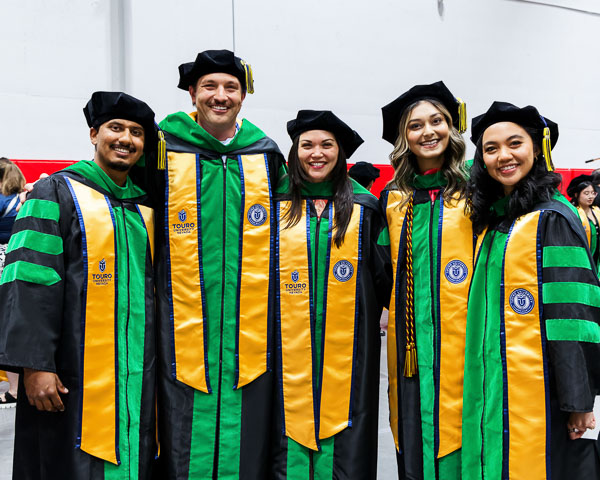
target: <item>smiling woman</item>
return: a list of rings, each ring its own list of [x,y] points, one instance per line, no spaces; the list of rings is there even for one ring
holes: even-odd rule
[[[376,198],[348,176],[346,161],[363,142],[359,135],[330,111],[301,110],[288,124],[288,132],[293,141],[288,160],[289,172],[278,187],[276,206],[279,227],[276,242],[276,263],[278,275],[276,298],[278,357],[276,361],[279,384],[278,404],[275,411],[272,477],[278,479],[363,479],[376,477],[377,460],[379,360],[379,319],[390,287],[389,260],[386,248],[378,243],[379,236],[387,236]]]
[[[466,126],[466,110],[463,102],[455,97],[441,81],[430,85],[416,85],[382,109],[384,122],[383,138],[395,146],[389,158],[395,169],[394,177],[381,197],[390,235],[392,264],[395,272],[394,289],[391,297],[388,330],[388,355],[390,422],[396,444],[399,478],[452,480],[460,478],[462,378],[468,290],[473,266],[473,239],[471,223],[464,212],[464,194],[466,185],[465,144],[461,134]]]
[[[468,192],[469,209],[478,237],[476,263],[469,295],[465,360],[462,468],[463,479],[529,478],[534,479],[559,478],[600,478],[600,461],[597,442],[579,439],[587,429],[596,426],[592,410],[595,395],[600,393],[600,376],[597,366],[600,355],[600,327],[599,323],[600,285],[582,226],[575,210],[557,190],[560,177],[553,170],[550,151],[558,139],[558,126],[531,106],[520,108],[508,103],[494,102],[487,112],[473,119],[472,140],[477,146]]]

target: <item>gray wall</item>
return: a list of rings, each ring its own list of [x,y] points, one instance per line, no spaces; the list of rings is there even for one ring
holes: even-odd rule
[[[290,144],[284,125],[301,108],[331,109],[361,133],[366,142],[351,159],[385,163],[391,148],[381,137],[380,108],[414,84],[444,80],[451,90],[467,102],[469,117],[482,113],[493,100],[506,100],[521,105],[532,104],[560,125],[561,135],[554,157],[560,167],[583,167],[585,158],[600,157],[599,75],[600,15],[573,9],[592,5],[588,0],[549,0],[541,3],[508,0],[305,0],[301,2],[225,0],[178,0],[171,2],[152,0],[3,0],[0,6],[0,154],[16,158],[78,159],[91,157],[92,150],[81,110],[93,90],[122,89],[149,102],[160,118],[173,111],[192,109],[188,94],[176,88],[178,64],[193,60],[198,51],[211,48],[233,48],[254,67],[256,94],[247,96],[241,113],[268,133],[286,153]],[[562,4],[563,8],[542,3]]]

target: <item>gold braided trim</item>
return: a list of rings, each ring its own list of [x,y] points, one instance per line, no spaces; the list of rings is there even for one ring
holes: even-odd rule
[[[407,229],[406,265],[407,271],[406,315],[406,348],[404,369],[403,373],[405,377],[413,377],[417,372],[417,356],[415,338],[414,309],[414,284],[413,267],[412,244],[413,222],[413,197],[411,196],[406,213]]]

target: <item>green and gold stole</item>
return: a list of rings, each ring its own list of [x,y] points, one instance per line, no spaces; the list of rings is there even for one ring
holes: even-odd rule
[[[438,243],[438,258],[434,259],[434,279],[439,297],[432,302],[436,307],[439,324],[438,338],[440,351],[439,364],[438,419],[438,459],[461,447],[462,409],[462,390],[468,292],[473,268],[473,237],[471,221],[464,215],[464,200],[453,199],[449,205],[440,200],[439,218],[432,219],[438,226],[438,237],[431,240]],[[403,307],[399,304],[404,292],[398,291],[400,284],[399,268],[402,264],[407,247],[407,211],[409,203],[400,191],[390,190],[388,196],[386,214],[389,231],[394,279],[388,322],[388,361],[390,422],[397,450],[399,450],[398,421],[398,381],[397,322],[404,321]],[[422,252],[412,252],[413,256],[422,255]],[[418,335],[419,325],[414,327]],[[420,288],[415,282],[414,289]],[[412,278],[406,282],[413,282]]]
[[[206,349],[207,334],[203,269],[201,210],[201,160],[193,153],[168,152],[167,161],[167,200],[166,211],[168,246],[167,260],[171,302],[173,361],[172,375],[178,380],[205,393],[211,392]],[[247,385],[267,370],[268,317],[268,295],[271,252],[271,201],[267,159],[264,154],[238,156],[242,187],[238,291],[239,295],[237,326],[238,338],[236,365],[238,376],[236,388]]]
[[[84,184],[65,176],[78,216],[82,239],[84,277],[82,314],[81,385],[80,402],[81,428],[78,441],[80,449],[91,455],[115,464],[119,463],[117,442],[118,434],[118,368],[116,336],[118,282],[115,222],[113,209],[109,198]],[[152,209],[139,205],[138,212],[146,228],[152,253],[154,238],[154,214]],[[111,312],[106,306],[114,306]]]
[[[277,308],[281,356],[280,375],[285,434],[305,447],[318,451],[320,439],[329,438],[352,424],[352,390],[358,308],[358,295],[360,282],[361,238],[363,207],[355,204],[342,247],[336,247],[332,240],[330,231],[328,237],[325,285],[313,285],[311,258],[309,205],[305,201],[301,220],[293,227],[280,229],[278,233],[278,304]],[[324,332],[319,386],[314,385],[313,379],[314,363],[314,328],[317,309],[323,309],[323,324]],[[312,292],[316,289],[324,289],[323,305],[314,305]],[[279,219],[283,218],[290,202],[282,202],[277,205]],[[334,213],[331,201],[329,207],[329,219],[333,223]]]
[[[503,355],[505,359],[506,390],[509,422],[505,422],[508,426],[509,447],[508,451],[510,478],[546,478],[546,451],[547,447],[546,428],[547,402],[543,346],[545,339],[542,333],[542,323],[540,305],[540,253],[538,247],[538,228],[541,212],[535,211],[517,219],[513,225],[509,234],[504,252],[503,268],[501,326],[504,333]]]

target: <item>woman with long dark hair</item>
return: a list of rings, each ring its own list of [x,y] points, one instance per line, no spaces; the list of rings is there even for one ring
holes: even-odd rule
[[[272,477],[279,479],[367,479],[376,477],[377,455],[380,341],[379,319],[389,288],[389,258],[387,254],[387,236],[376,198],[348,176],[346,160],[363,142],[359,135],[330,111],[301,110],[286,126],[293,142],[288,159],[288,175],[279,187],[276,202],[278,233],[276,244],[276,301],[278,358],[276,364],[279,380],[273,450]]]
[[[572,203],[576,208],[584,228],[588,242],[597,270],[600,268],[600,250],[599,246],[600,226],[599,222],[600,218],[600,208],[593,204],[597,195],[590,175],[580,175],[572,179],[567,189],[567,194],[570,198]]]
[[[464,390],[462,469],[464,479],[493,479],[600,478],[600,464],[596,442],[579,438],[596,423],[591,409],[600,387],[600,324],[600,285],[581,224],[573,207],[557,190],[561,177],[553,171],[550,152],[558,137],[558,125],[540,115],[534,106],[519,108],[509,103],[494,102],[487,112],[473,120],[472,139],[477,147],[468,188],[468,207],[475,231],[479,234],[476,264],[469,295]]]
[[[383,138],[395,146],[389,157],[396,173],[381,198],[389,229],[394,280],[394,288],[390,302],[387,352],[388,356],[390,421],[396,447],[399,479],[460,479],[461,421],[463,368],[468,289],[472,271],[474,242],[470,219],[464,214],[464,201],[467,175],[465,160],[465,143],[461,134],[466,127],[466,110],[463,102],[455,97],[441,81],[430,85],[416,85],[382,109],[384,124]]]

